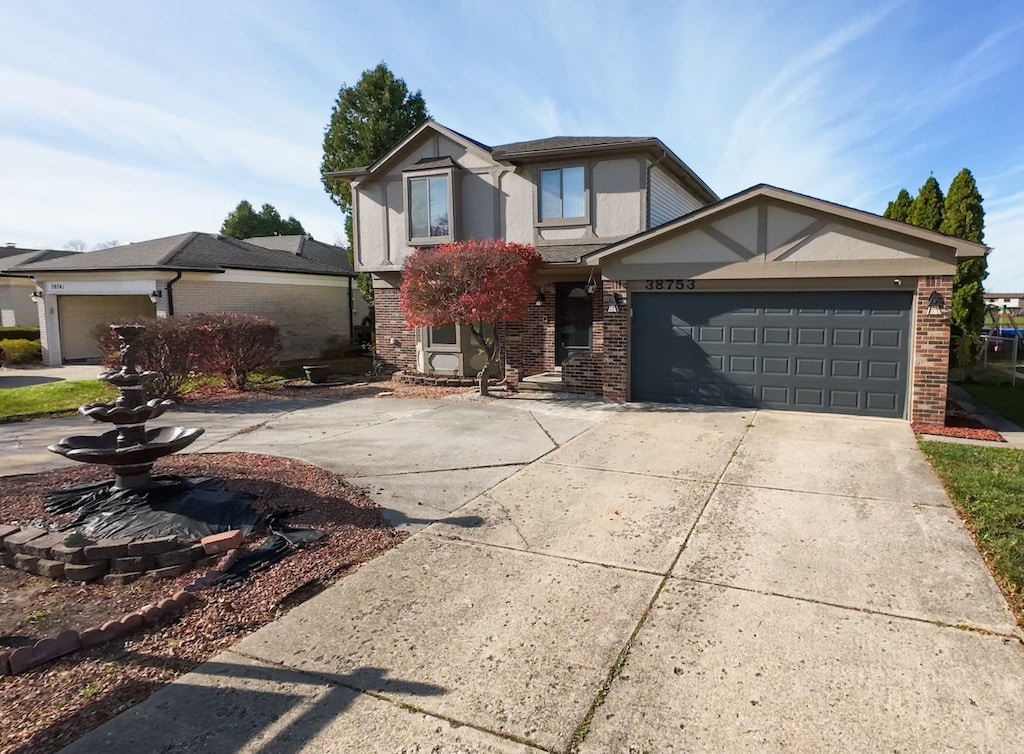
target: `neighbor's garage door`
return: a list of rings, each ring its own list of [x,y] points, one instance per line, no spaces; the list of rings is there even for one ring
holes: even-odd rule
[[[120,319],[127,321],[155,317],[155,306],[147,296],[121,295],[91,296],[75,296],[66,295],[57,297],[62,360],[69,361],[96,359],[100,356],[94,333],[97,326]]]
[[[757,293],[632,293],[632,399],[831,412],[890,417],[903,417],[908,379],[912,294],[883,292]]]

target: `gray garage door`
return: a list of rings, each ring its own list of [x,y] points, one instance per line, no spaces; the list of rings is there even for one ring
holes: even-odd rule
[[[810,292],[788,293],[633,293],[632,372],[632,400],[660,401],[832,412],[891,417],[903,417],[908,379],[911,294],[882,292]]]

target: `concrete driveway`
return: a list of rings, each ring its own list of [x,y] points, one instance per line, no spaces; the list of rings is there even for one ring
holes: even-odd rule
[[[790,413],[495,402],[487,405],[371,400],[286,411],[241,434],[211,435],[207,450],[269,450],[322,463],[372,486],[396,519],[422,527],[411,539],[76,743],[67,752],[116,751],[357,752],[1024,751],[1024,650],[1007,606],[904,422]]]

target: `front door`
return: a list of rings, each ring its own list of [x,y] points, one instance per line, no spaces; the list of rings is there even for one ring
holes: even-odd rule
[[[593,294],[588,294],[586,283],[556,283],[555,325],[556,345],[556,364],[561,367],[573,353],[590,352],[592,344],[593,307]]]

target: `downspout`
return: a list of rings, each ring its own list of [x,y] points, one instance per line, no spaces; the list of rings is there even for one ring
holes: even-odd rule
[[[179,270],[174,278],[166,283],[167,298],[168,316],[174,317],[174,309],[173,292],[172,288],[173,284],[181,279],[183,274],[181,270]]]
[[[350,347],[352,347],[354,343],[354,309],[353,284],[357,278],[354,277],[348,277],[348,302],[349,320]]]

